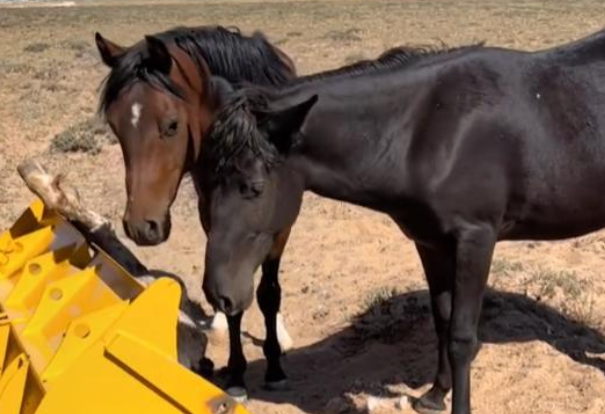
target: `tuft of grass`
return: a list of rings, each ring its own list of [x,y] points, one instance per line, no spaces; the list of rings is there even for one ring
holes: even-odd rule
[[[14,62],[2,61],[0,64],[0,73],[5,74],[27,74],[33,70],[33,68],[27,64]]]
[[[24,52],[33,53],[39,53],[43,52],[49,48],[50,46],[49,44],[41,42],[38,42],[27,45],[24,49]]]
[[[367,293],[363,299],[364,309],[367,310],[377,308],[382,308],[386,304],[394,297],[398,294],[397,290],[393,287],[381,287]]]
[[[327,32],[324,36],[324,38],[335,42],[344,43],[358,42],[362,40],[361,36],[358,35],[363,31],[357,28],[350,28],[346,30],[331,30]]]
[[[508,276],[512,274],[520,272],[524,270],[523,264],[520,262],[512,261],[506,258],[495,258],[492,262],[491,269],[491,273],[495,275],[500,275]]]
[[[54,137],[51,143],[51,152],[59,153],[81,152],[96,155],[101,152],[102,146],[94,136],[88,133],[80,134],[72,129],[67,130],[62,132]]]
[[[79,59],[96,59],[97,57],[96,51],[92,45],[88,42],[84,40],[74,39],[69,39],[61,43],[61,46],[67,49],[74,51],[74,56]]]
[[[49,66],[38,70],[33,74],[32,78],[37,80],[46,81],[55,81],[60,78],[60,72],[57,67]]]
[[[346,65],[350,65],[361,61],[366,59],[365,55],[362,53],[354,53],[346,56],[344,60],[344,64]]]
[[[277,46],[282,46],[289,42],[289,38],[287,37],[279,39],[273,42]]]
[[[566,270],[558,271],[540,268],[530,273],[532,274],[525,284],[534,286],[537,290],[537,300],[546,299],[568,317],[587,326],[594,326],[599,325],[600,321],[595,308],[594,287],[589,280],[583,280],[573,271]]]
[[[112,144],[116,142],[115,137],[104,123],[96,117],[92,117],[87,120],[70,127],[58,134],[52,139],[50,149],[51,153],[60,153],[81,152],[96,156],[102,149],[104,143],[108,143]]]
[[[539,295],[548,299],[553,299],[559,290],[563,294],[565,298],[576,300],[580,299],[584,290],[584,287],[582,283],[578,278],[576,272],[564,270],[562,271],[555,271],[541,268],[531,273],[528,283],[537,285]]]
[[[87,50],[91,48],[91,45],[87,41],[79,39],[70,39],[63,41],[61,44],[62,46],[68,48],[77,52],[82,52]]]

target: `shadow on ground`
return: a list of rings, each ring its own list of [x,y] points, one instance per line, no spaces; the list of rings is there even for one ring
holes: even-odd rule
[[[404,384],[412,389],[431,383],[436,369],[436,342],[430,310],[428,291],[422,290],[403,294],[378,302],[366,312],[354,319],[349,327],[313,345],[291,351],[284,357],[284,367],[290,378],[292,390],[281,392],[269,392],[262,389],[265,360],[250,362],[247,378],[251,398],[278,404],[285,403],[298,406],[303,412],[324,414],[326,405],[331,399],[348,392],[387,396],[394,396],[388,386]],[[605,359],[589,355],[605,353],[605,337],[595,330],[567,318],[546,305],[519,294],[501,292],[491,290],[485,297],[480,328],[480,338],[483,343],[514,343],[541,340],[579,363],[595,367],[605,374]]]

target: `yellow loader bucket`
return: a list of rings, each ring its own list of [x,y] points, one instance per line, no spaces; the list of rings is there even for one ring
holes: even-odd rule
[[[82,235],[64,219],[48,210],[41,201],[35,201],[8,231],[0,234],[0,414],[247,414],[246,410],[224,392],[177,362],[177,323],[181,291],[177,282],[162,277],[146,288],[101,250],[88,244]]]

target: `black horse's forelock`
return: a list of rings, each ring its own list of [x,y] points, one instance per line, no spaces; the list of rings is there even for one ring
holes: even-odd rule
[[[204,26],[202,27],[179,27],[154,35],[168,45],[174,44],[190,56],[198,68],[206,64],[212,74],[220,76],[233,84],[248,82],[260,85],[282,85],[295,76],[293,69],[282,58],[261,32],[256,32],[251,36],[243,36],[238,29],[219,26]],[[184,93],[166,74],[146,66],[145,61],[148,56],[146,41],[142,41],[127,50],[103,82],[99,106],[99,111],[103,113],[117,100],[121,93],[139,81],[145,82],[156,88],[182,98]]]
[[[224,173],[239,170],[239,162],[242,156],[252,156],[262,161],[266,168],[271,169],[280,159],[280,155],[276,147],[271,144],[258,126],[258,120],[253,112],[267,110],[268,93],[262,88],[249,86],[251,87],[234,92],[229,101],[223,107],[215,117],[207,136],[203,143],[203,156],[200,160],[206,167],[212,169],[214,174],[224,175]]]

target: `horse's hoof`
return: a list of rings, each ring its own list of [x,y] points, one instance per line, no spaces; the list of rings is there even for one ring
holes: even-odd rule
[[[281,379],[283,380],[268,382],[270,381],[266,381],[264,384],[264,389],[268,390],[269,391],[286,391],[291,390],[291,387],[288,380],[286,379]]]
[[[214,372],[214,364],[209,358],[203,357],[198,363],[198,365],[194,371],[198,374],[204,378],[208,379],[212,379]]]
[[[233,399],[239,403],[243,403],[247,402],[248,398],[248,394],[246,389],[242,387],[234,386],[233,387],[229,387],[226,391]]]
[[[213,374],[217,376],[216,377],[220,378],[226,381],[229,377],[230,373],[230,370],[226,367],[222,367]]]
[[[417,412],[421,414],[441,414],[447,408],[443,402],[439,404],[432,402],[427,401],[421,397],[421,398],[414,400],[412,404],[413,409]]]

